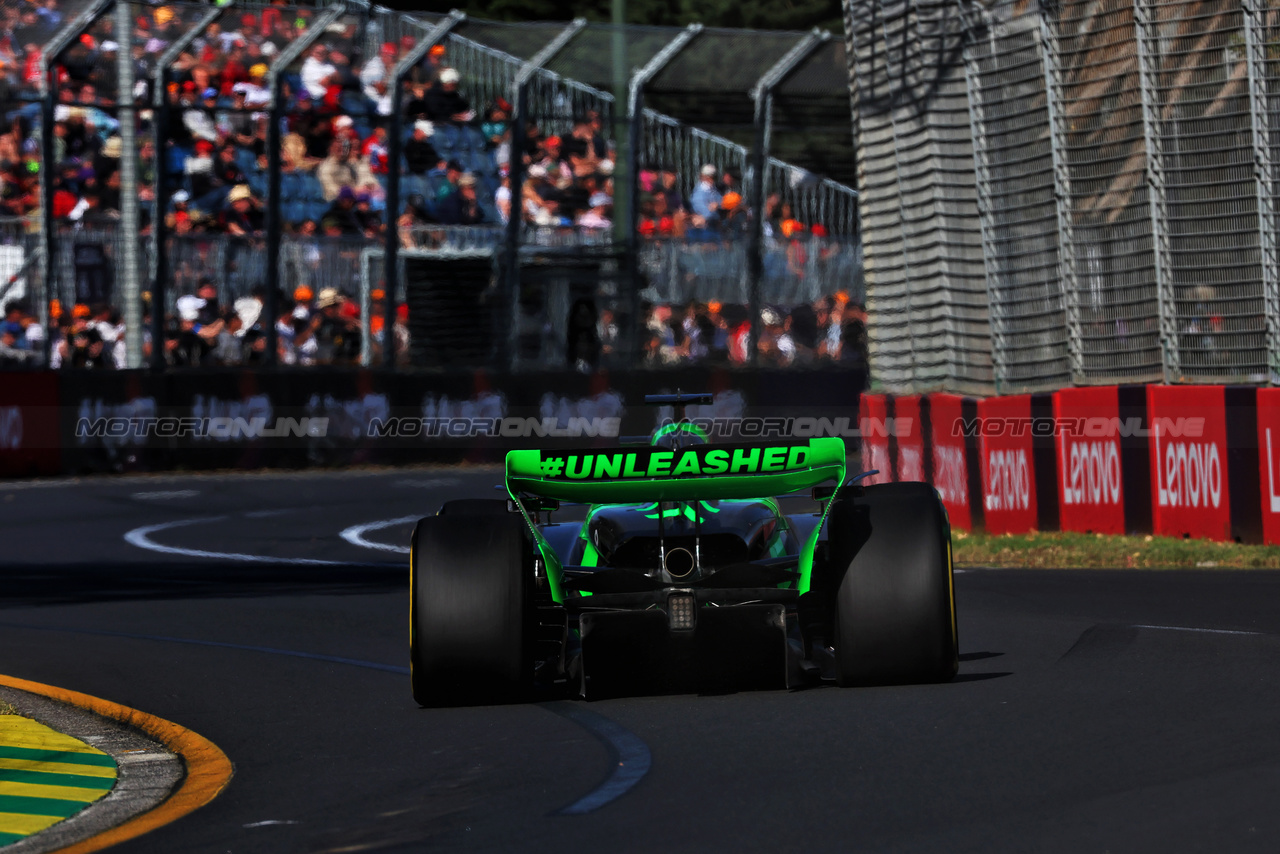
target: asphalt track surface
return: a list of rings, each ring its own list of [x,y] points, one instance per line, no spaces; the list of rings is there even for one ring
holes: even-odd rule
[[[344,540],[348,528],[432,512],[445,497],[491,497],[497,471],[406,470],[372,473],[96,479],[47,485],[0,484],[0,672],[104,697],[188,726],[218,744],[236,764],[230,787],[208,807],[117,849],[122,852],[589,851],[1274,851],[1280,848],[1280,679],[1280,574],[1270,572],[970,571],[956,576],[962,660],[959,678],[946,685],[630,697],[604,701],[425,710],[411,700],[407,676],[407,572],[400,554],[350,543],[403,544],[411,523],[388,524]],[[601,739],[572,718],[583,709],[644,741],[652,767],[626,794],[583,814],[558,814],[605,782],[617,762]],[[161,552],[125,540],[141,527]]]

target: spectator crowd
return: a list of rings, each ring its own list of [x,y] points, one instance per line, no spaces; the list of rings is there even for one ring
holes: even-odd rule
[[[190,29],[203,10],[196,6],[136,5],[130,41],[136,84],[131,94],[118,92],[119,42],[109,15],[71,44],[55,64],[56,96],[52,163],[42,166],[39,101],[42,49],[67,20],[57,0],[24,0],[0,7],[0,101],[6,116],[0,135],[0,217],[34,219],[41,209],[40,169],[49,168],[53,185],[52,217],[61,229],[112,226],[120,217],[122,144],[115,106],[130,97],[139,109],[137,172],[142,234],[149,234],[159,217],[179,240],[196,241],[215,235],[238,239],[260,252],[268,181],[268,70],[287,46],[308,33],[317,12],[274,2],[251,10],[230,10],[191,42],[172,64],[163,97],[170,118],[162,147],[153,141],[152,74],[161,54]],[[285,235],[303,242],[367,244],[395,228],[404,247],[434,245],[453,226],[502,226],[515,215],[529,228],[605,233],[613,229],[615,150],[598,111],[587,110],[554,134],[529,121],[520,150],[512,151],[512,106],[502,98],[473,105],[444,45],[432,47],[405,80],[401,210],[386,210],[392,70],[418,43],[413,34],[382,42],[368,56],[359,22],[351,15],[326,29],[282,77],[283,113],[279,211]],[[745,239],[754,215],[744,203],[740,174],[711,163],[702,166],[691,191],[673,163],[641,168],[638,230],[643,239],[712,243]],[[179,281],[177,303],[166,316],[165,360],[174,366],[252,363],[265,358],[261,286],[233,296],[208,278]],[[128,334],[108,296],[82,293],[74,305],[51,304],[48,324],[41,323],[25,299],[6,304],[0,364],[32,364],[48,343],[50,366],[120,367]],[[356,272],[337,286],[306,280],[281,298],[278,359],[287,365],[355,361],[361,352]],[[642,321],[646,363],[670,364],[720,358],[730,363],[745,361],[745,308],[692,302],[683,306],[655,306]],[[778,365],[847,357],[855,306],[834,298],[762,313],[761,357]],[[788,272],[802,276],[810,252],[822,252],[823,225],[801,223],[780,196],[766,201],[763,229]],[[617,324],[602,312],[595,331],[596,346],[606,355]],[[376,292],[370,319],[375,352],[386,341]],[[520,159],[527,180],[513,189],[509,175],[513,157]],[[400,317],[393,334],[408,342],[408,319]],[[156,179],[166,186],[167,202],[157,211]]]

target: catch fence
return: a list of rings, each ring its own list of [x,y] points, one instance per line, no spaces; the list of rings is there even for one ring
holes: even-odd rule
[[[948,386],[1012,392],[1120,382],[1273,383],[1280,379],[1280,265],[1276,215],[1280,90],[1280,10],[1252,0],[1156,0],[972,3],[927,3],[914,7],[853,0],[849,32],[860,74],[855,89],[855,120],[867,173],[861,186],[870,295],[873,372],[901,391]],[[956,367],[930,376],[931,364],[889,339],[909,327],[926,351],[937,336],[910,313],[912,295],[934,288],[946,305],[961,290],[936,271],[903,268],[902,226],[874,217],[892,206],[911,210],[913,163],[937,172],[952,150],[977,192],[953,212],[930,208],[922,218],[939,231],[970,221],[980,226],[967,245],[981,252],[991,359],[989,373]],[[959,135],[944,96],[957,71],[963,75],[967,125]],[[912,53],[907,47],[932,40],[951,51]]]

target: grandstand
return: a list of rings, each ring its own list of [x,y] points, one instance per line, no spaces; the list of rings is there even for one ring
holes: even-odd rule
[[[779,364],[861,359],[861,266],[854,191],[829,179],[751,149],[636,103],[634,141],[627,164],[611,131],[614,105],[597,58],[613,34],[600,25],[510,24],[395,13],[354,3],[323,7],[260,3],[129,5],[131,32],[121,34],[106,2],[49,1],[6,4],[0,12],[0,100],[8,131],[0,136],[0,303],[13,303],[13,365],[125,366],[132,343],[157,367],[250,362],[298,364],[380,358],[388,320],[403,339],[403,275],[386,276],[380,262],[397,254],[491,249],[499,267],[528,252],[612,246],[629,259],[591,296],[595,310],[634,330],[633,343],[614,351],[618,360],[663,366],[717,358],[731,364],[763,360]],[[764,71],[787,59],[805,80],[825,79],[825,97],[845,101],[842,58],[828,39],[806,34],[760,34]],[[150,294],[164,295],[146,331],[127,328],[129,283],[118,281],[126,242],[124,185],[135,179],[143,313],[151,313]],[[637,68],[650,64],[681,30],[628,28],[628,61]],[[631,181],[635,208],[614,210],[615,179]],[[705,61],[743,32],[707,33]],[[120,116],[134,115],[134,152],[125,152]],[[521,98],[513,84],[523,69],[528,84]],[[136,82],[122,92],[122,73]]]

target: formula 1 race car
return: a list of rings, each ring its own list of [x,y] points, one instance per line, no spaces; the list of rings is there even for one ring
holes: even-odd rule
[[[683,415],[684,404],[710,403],[710,395],[648,395],[645,403],[676,406],[677,417],[643,446],[573,451],[516,450],[506,454],[505,499],[452,500],[416,525],[411,544],[411,677],[414,698],[422,705],[510,701],[531,695],[535,685],[566,685],[588,699],[622,691],[716,686],[779,687],[826,679],[845,686],[938,682],[955,676],[958,660],[949,524],[938,494],[926,483],[863,485],[846,477],[846,448],[839,437],[754,445],[712,445]],[[581,521],[551,523],[562,502],[586,507]],[[779,503],[795,501],[797,491],[818,508],[784,515]]]

